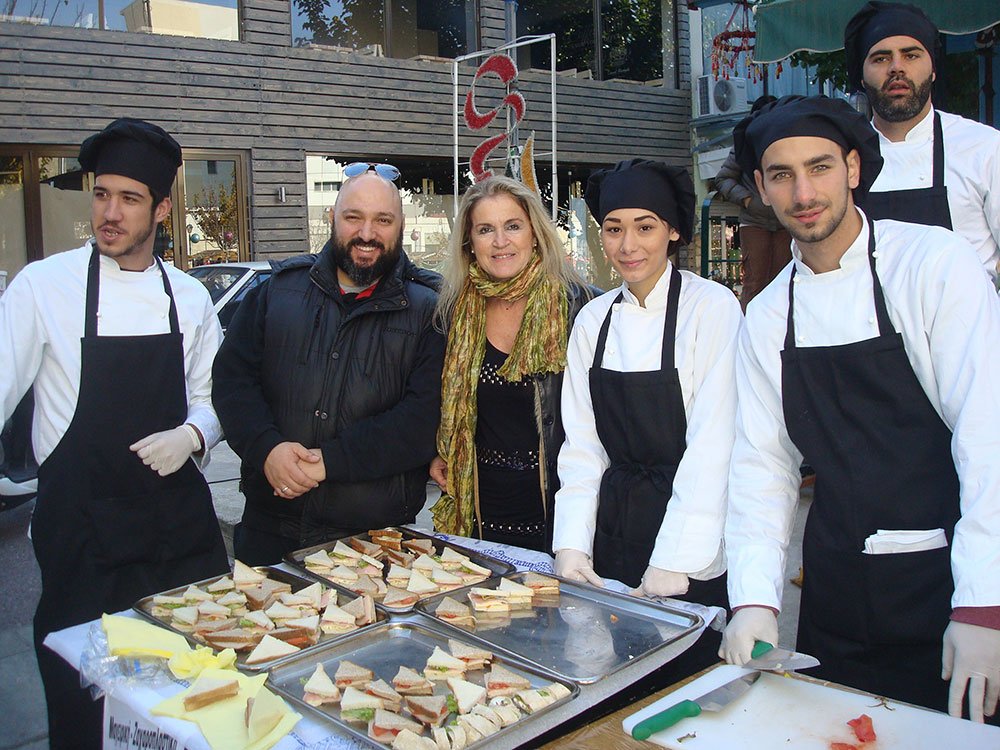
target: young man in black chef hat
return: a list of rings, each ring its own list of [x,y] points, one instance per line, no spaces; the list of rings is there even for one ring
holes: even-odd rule
[[[734,133],[738,159],[793,237],[793,261],[749,308],[736,357],[739,410],[730,479],[726,534],[730,599],[735,611],[719,654],[740,665],[748,659],[755,640],[776,642],[785,557],[804,459],[816,468],[815,494],[803,541],[804,578],[797,647],[820,658],[817,676],[880,695],[960,715],[967,691],[971,718],[980,721],[995,710],[1000,679],[1000,435],[1000,348],[1000,302],[983,278],[977,256],[966,240],[943,228],[890,221],[871,221],[855,207],[851,190],[868,188],[881,168],[877,136],[863,117],[841,100],[787,96],[743,121]]]
[[[936,109],[932,103],[932,84],[936,77],[941,48],[938,29],[919,7],[907,3],[867,2],[849,22],[845,30],[845,46],[850,86],[866,93],[873,109],[873,124],[879,135],[879,147],[885,163],[867,196],[859,196],[859,204],[871,219],[885,218],[941,226],[956,231],[972,244],[991,279],[996,280],[1000,255],[1000,130]]]
[[[52,748],[100,747],[101,709],[80,686],[77,672],[42,643],[48,633],[126,608],[141,597],[226,571],[227,557],[206,481],[196,464],[220,438],[220,427],[211,403],[211,365],[222,335],[209,295],[198,281],[162,262],[152,254],[156,227],[170,212],[169,192],[182,158],[179,144],[159,126],[124,117],[84,141],[78,158],[83,170],[95,174],[90,215],[94,237],[82,247],[27,265],[0,299],[0,361],[11,364],[0,369],[0,423],[8,416],[27,389],[33,385],[36,403],[33,430],[34,449],[40,464],[31,536],[42,579],[42,593],[34,621],[35,645],[49,711],[49,740]]]

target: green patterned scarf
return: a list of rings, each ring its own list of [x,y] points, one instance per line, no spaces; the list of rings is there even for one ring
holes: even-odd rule
[[[568,302],[561,284],[547,276],[536,251],[523,271],[512,279],[497,281],[490,279],[474,261],[470,266],[469,275],[456,302],[449,332],[442,378],[442,414],[437,439],[438,454],[446,461],[448,469],[448,486],[432,509],[435,529],[444,533],[471,536],[476,515],[475,438],[477,413],[476,394],[486,343],[486,303],[489,296],[511,301],[527,296],[526,309],[511,352],[497,374],[514,383],[527,375],[562,372],[566,365]]]

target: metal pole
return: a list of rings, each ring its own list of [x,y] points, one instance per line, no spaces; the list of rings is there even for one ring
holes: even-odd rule
[[[458,73],[459,63],[457,59],[452,62],[453,100],[453,196],[454,200],[453,207],[453,218],[457,220],[459,188],[459,116],[458,112],[459,108],[459,77]]]
[[[557,155],[557,135],[556,118],[557,114],[556,95],[556,43],[554,34],[550,39],[550,98],[551,120],[550,124],[551,140],[551,159],[552,181],[552,221],[556,221],[557,217],[559,193],[558,188]]]

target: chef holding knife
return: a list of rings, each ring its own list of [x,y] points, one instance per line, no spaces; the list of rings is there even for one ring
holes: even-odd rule
[[[975,251],[962,237],[939,227],[869,219],[853,205],[852,189],[868,189],[881,168],[877,133],[843,100],[787,96],[741,122],[734,133],[737,157],[793,237],[793,262],[749,306],[736,357],[739,403],[726,530],[730,598],[735,610],[719,654],[737,665],[746,662],[756,639],[776,643],[785,556],[798,494],[801,460],[816,467],[815,495],[803,539],[804,582],[797,647],[822,661],[817,676],[881,695],[961,715],[966,692],[972,719],[980,721],[995,710],[1000,683],[1000,404],[1000,302],[985,283]]]
[[[102,706],[81,688],[78,672],[42,644],[46,634],[131,606],[140,597],[220,573],[229,568],[208,485],[192,459],[204,458],[222,432],[211,404],[211,365],[222,334],[208,294],[199,282],[153,256],[156,226],[170,214],[169,192],[182,158],[178,142],[156,125],[123,117],[83,143],[79,157],[82,170],[95,173],[90,211],[94,238],[80,248],[51,256],[23,268],[0,301],[0,424],[33,384],[36,404],[32,441],[40,463],[37,499],[32,521],[33,545],[43,584],[34,620],[35,647],[48,705],[50,747],[85,748],[101,746]]]

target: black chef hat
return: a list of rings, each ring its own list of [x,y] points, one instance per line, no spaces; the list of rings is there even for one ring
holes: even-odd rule
[[[695,196],[692,180],[685,168],[670,166],[662,162],[640,159],[622,160],[612,168],[597,170],[590,175],[584,197],[590,211],[600,225],[611,211],[622,208],[640,208],[650,210],[678,231],[683,242],[687,243],[691,241],[693,231]]]
[[[826,138],[837,143],[847,150],[857,149],[861,160],[859,191],[867,192],[880,172],[883,164],[877,133],[866,118],[843,100],[820,96],[804,97],[799,94],[783,97],[745,118],[733,130],[735,156],[742,170],[748,175],[759,169],[762,155],[772,143],[788,137],[807,136]]]
[[[873,46],[883,39],[894,36],[906,36],[914,38],[923,45],[930,55],[935,69],[941,46],[939,30],[922,9],[914,5],[874,0],[865,4],[851,19],[846,26],[844,39],[849,86],[855,91],[863,91],[863,64]]]
[[[83,141],[78,159],[83,170],[93,172],[98,176],[104,174],[114,174],[131,178],[144,184],[161,197],[169,195],[176,173],[182,162],[180,145],[159,126],[141,120],[130,118],[120,118],[109,124],[106,128]]]

